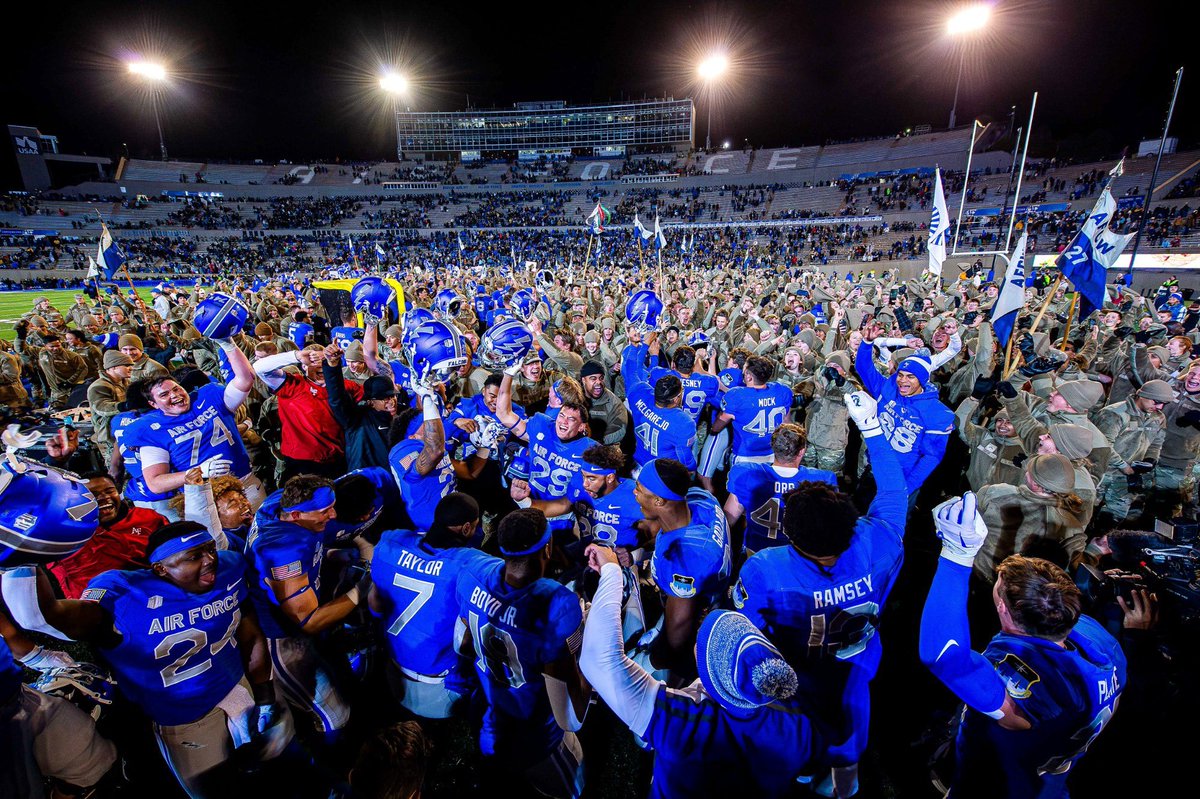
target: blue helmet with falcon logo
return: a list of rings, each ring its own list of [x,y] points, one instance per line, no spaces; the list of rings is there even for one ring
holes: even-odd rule
[[[510,303],[510,309],[514,317],[523,322],[527,322],[533,317],[538,301],[537,297],[533,289],[529,288],[522,288],[513,293]]]
[[[625,308],[625,314],[628,324],[643,333],[647,333],[657,330],[664,307],[662,302],[654,291],[646,290],[640,290],[631,296]]]
[[[193,323],[202,336],[212,339],[226,339],[243,329],[250,313],[236,298],[217,291],[199,302],[194,313]]]
[[[406,313],[402,319],[402,325],[401,346],[403,351],[407,352],[409,339],[414,335],[419,327],[426,322],[434,321],[437,319],[430,310],[422,307],[414,307]]]
[[[439,320],[432,320],[423,323],[417,327],[404,347],[406,357],[410,365],[412,384],[433,388],[448,381],[456,371],[468,362],[467,352],[461,336],[453,327]]]
[[[488,329],[481,339],[479,353],[480,363],[487,369],[505,369],[522,362],[533,346],[533,335],[521,322],[514,320],[506,320]]]
[[[447,288],[439,291],[433,301],[433,311],[436,317],[444,321],[449,322],[458,318],[461,312],[463,303],[462,299],[455,290]]]
[[[355,283],[351,290],[351,299],[354,310],[366,315],[382,318],[389,304],[395,300],[395,289],[382,278],[371,276],[362,278]]]
[[[85,482],[73,474],[26,459],[11,452],[0,458],[0,567],[41,564],[61,559],[75,553],[91,539],[99,523],[98,504]]]

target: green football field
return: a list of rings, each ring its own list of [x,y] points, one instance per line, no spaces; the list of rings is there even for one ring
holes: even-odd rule
[[[74,303],[75,290],[34,290],[30,291],[0,291],[0,337],[11,341],[16,337],[13,325],[22,315],[32,310],[34,300],[39,297],[47,297],[56,308],[64,314]],[[137,288],[138,293],[147,303],[151,302],[150,287]]]

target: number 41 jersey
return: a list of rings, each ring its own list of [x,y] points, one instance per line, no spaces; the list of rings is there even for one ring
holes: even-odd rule
[[[241,555],[227,550],[218,552],[216,580],[211,591],[192,594],[147,570],[104,572],[93,579],[81,597],[84,601],[95,601],[111,613],[122,642],[103,653],[117,673],[119,688],[155,722],[162,725],[178,725],[194,722],[212,710],[245,674],[235,635],[241,618],[240,605],[248,597],[244,574],[245,564]]]

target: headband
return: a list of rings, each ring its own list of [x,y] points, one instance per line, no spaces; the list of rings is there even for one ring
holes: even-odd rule
[[[148,559],[150,563],[157,563],[178,553],[214,542],[215,540],[211,533],[206,529],[192,529],[185,531],[189,534],[176,537],[162,543],[149,554]]]
[[[548,524],[546,530],[539,540],[529,547],[523,550],[515,551],[506,549],[503,545],[499,547],[501,554],[507,557],[521,557],[534,554],[542,550],[550,541],[552,532]]]
[[[637,479],[639,483],[652,493],[664,499],[675,501],[683,501],[685,497],[667,487],[657,471],[657,461],[651,461],[641,468]]]
[[[585,462],[582,467],[582,471],[590,475],[605,476],[616,474],[616,470],[603,467],[591,464]]]
[[[281,509],[286,512],[307,512],[323,510],[334,505],[336,501],[336,496],[333,489],[326,486],[322,486],[315,491],[310,499],[288,506],[281,506]]]

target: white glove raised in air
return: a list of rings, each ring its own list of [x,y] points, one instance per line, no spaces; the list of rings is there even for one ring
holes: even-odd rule
[[[877,414],[877,401],[864,391],[859,391],[846,394],[843,398],[850,416],[854,421],[864,438],[873,437],[882,433]]]
[[[470,435],[471,444],[478,449],[496,450],[498,440],[504,431],[504,427],[494,422],[489,422],[478,427],[476,431]]]
[[[29,652],[19,659],[22,664],[31,669],[46,672],[56,668],[63,668],[77,665],[76,661],[66,652],[50,649],[37,645]]]
[[[200,464],[201,473],[204,478],[209,479],[224,476],[230,474],[233,465],[231,460],[218,456],[214,456]]]
[[[935,526],[938,537],[942,540],[941,556],[961,565],[970,567],[976,554],[982,546],[988,535],[988,530],[984,521],[977,509],[975,493],[968,491],[960,498],[952,498],[938,505],[934,510]]]

